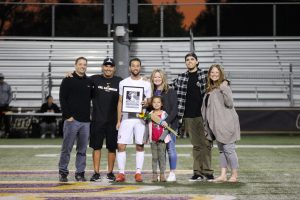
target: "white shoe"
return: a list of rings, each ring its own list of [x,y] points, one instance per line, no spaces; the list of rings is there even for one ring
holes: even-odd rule
[[[55,139],[55,135],[53,134],[51,134],[51,138],[54,139]]]
[[[176,176],[174,172],[170,172],[168,178],[167,177],[167,182],[175,182],[176,180]]]
[[[45,139],[46,135],[44,134],[42,134],[41,137],[41,139]]]

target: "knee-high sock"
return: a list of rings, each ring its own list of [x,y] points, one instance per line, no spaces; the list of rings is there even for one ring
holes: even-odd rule
[[[144,151],[141,152],[137,151],[136,154],[136,173],[141,173],[142,167],[143,167],[144,159]]]
[[[126,153],[125,151],[123,152],[117,152],[117,159],[119,171],[119,173],[123,173],[124,175],[125,171],[126,157]]]

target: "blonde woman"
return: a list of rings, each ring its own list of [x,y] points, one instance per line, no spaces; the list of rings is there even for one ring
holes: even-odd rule
[[[229,182],[238,182],[238,158],[236,152],[235,142],[240,139],[240,128],[239,119],[237,114],[233,105],[233,101],[232,92],[225,78],[223,70],[219,64],[214,64],[209,68],[208,75],[208,80],[207,84],[206,93],[203,100],[202,109],[202,114],[204,122],[205,133],[208,139],[212,140],[216,139],[220,155],[220,164],[221,172],[220,176],[213,180],[215,182],[223,182],[227,181],[227,168],[231,168],[231,176]]]
[[[178,120],[177,116],[178,110],[177,99],[177,95],[175,91],[171,87],[170,89],[168,85],[166,76],[163,70],[157,69],[155,69],[152,73],[150,79],[152,89],[153,93],[153,96],[161,96],[163,100],[164,104],[163,110],[164,109],[168,114],[168,116],[165,121],[172,129],[176,130],[178,127]],[[175,173],[177,162],[177,154],[175,146],[176,142],[176,136],[170,132],[171,140],[167,145],[167,151],[169,160],[170,168],[170,173],[167,179],[168,182],[172,182],[176,181],[176,177]]]

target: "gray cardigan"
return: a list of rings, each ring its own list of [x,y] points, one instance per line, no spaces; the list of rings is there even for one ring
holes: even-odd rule
[[[205,99],[207,95],[206,93],[204,97],[201,111],[202,113],[204,124],[204,128],[206,136],[209,140],[213,140],[213,136],[215,136],[216,140],[224,144],[234,143],[236,141],[240,139],[240,128],[239,119],[234,107],[233,104],[232,92],[229,86],[221,84],[220,88],[215,89],[211,91],[206,108],[205,103]]]

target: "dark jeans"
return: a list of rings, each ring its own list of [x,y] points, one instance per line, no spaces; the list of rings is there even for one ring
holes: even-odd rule
[[[9,106],[0,106],[0,125],[1,129],[4,123],[4,126],[5,133],[7,136],[10,132],[10,120],[9,116],[7,116],[3,113],[9,110],[8,107]]]
[[[59,173],[62,174],[62,173],[67,174],[69,173],[68,166],[72,149],[76,139],[77,142],[76,147],[77,154],[76,152],[76,159],[75,163],[76,169],[76,173],[80,173],[85,171],[86,165],[86,153],[89,135],[90,129],[90,123],[88,122],[81,122],[74,120],[72,121],[64,121],[63,134],[63,140],[59,164]]]
[[[56,122],[46,123],[48,122],[42,122],[40,125],[41,131],[41,135],[44,135],[49,131],[51,135],[55,135],[56,133]]]

